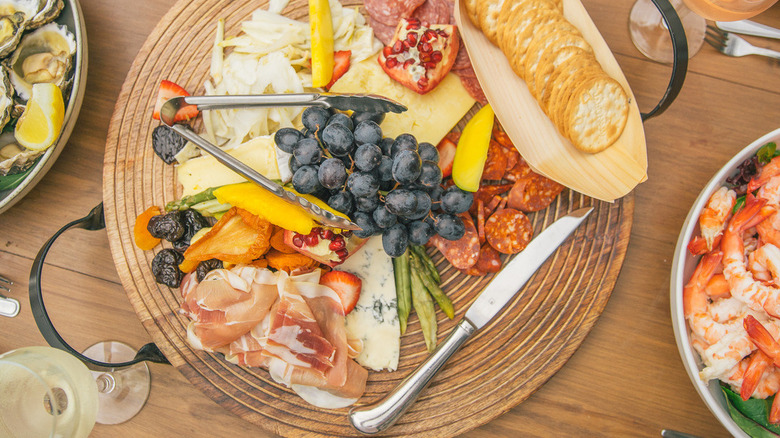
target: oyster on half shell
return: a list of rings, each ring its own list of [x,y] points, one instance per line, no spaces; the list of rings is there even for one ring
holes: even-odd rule
[[[35,29],[54,20],[59,14],[64,7],[64,0],[37,0],[38,6],[37,12],[27,25],[25,30],[30,30]]]
[[[0,135],[0,176],[19,173],[26,170],[34,164],[36,158],[43,154],[46,150],[37,151],[29,150],[18,144],[14,136],[13,132],[6,132]]]
[[[0,0],[0,57],[4,57],[11,53],[16,47],[19,42],[22,35],[28,24],[39,12],[39,0]]]
[[[4,69],[0,69],[0,131],[8,123],[17,104],[13,99],[14,91],[11,85],[7,74]]]
[[[70,83],[68,77],[73,64],[73,56],[76,51],[76,43],[74,35],[70,33],[66,26],[50,23],[24,36],[11,57],[4,61],[12,84],[19,98],[25,101],[29,99],[32,93],[32,85],[36,83],[55,83],[65,94]]]

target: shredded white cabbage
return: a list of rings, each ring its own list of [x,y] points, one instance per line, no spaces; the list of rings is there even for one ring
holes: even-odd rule
[[[248,21],[241,23],[241,35],[224,39],[218,26],[214,48],[211,77],[204,85],[207,95],[217,95],[301,93],[311,91],[311,40],[309,23],[293,20],[279,14],[290,0],[271,0],[268,10],[257,9]],[[205,135],[216,144],[229,149],[255,137],[270,134],[283,127],[301,127],[300,118],[303,107],[277,107],[239,110],[231,109],[204,112]],[[356,8],[345,8],[336,0],[330,0],[330,4],[334,33],[334,47],[336,51],[352,50],[351,63],[357,63],[375,54],[382,48],[382,44],[373,36],[373,31]]]

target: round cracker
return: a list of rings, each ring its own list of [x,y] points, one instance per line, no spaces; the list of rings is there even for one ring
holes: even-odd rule
[[[560,15],[554,8],[553,3],[534,3],[535,7],[527,8],[518,7],[511,16],[505,28],[504,39],[499,41],[500,46],[512,65],[514,60],[524,55],[526,49],[534,28],[539,25],[551,20]]]
[[[506,0],[477,0],[477,14],[482,32],[492,43],[498,45],[497,40],[497,33],[498,15],[505,1]]]
[[[561,133],[566,137],[565,127],[562,123],[562,117],[572,96],[572,92],[579,87],[582,83],[586,82],[591,78],[603,74],[600,68],[593,66],[590,66],[577,69],[576,73],[570,75],[559,83],[560,84],[553,92],[548,103],[547,114]]]
[[[613,144],[622,134],[628,119],[628,97],[622,86],[614,79],[605,74],[603,77],[589,81],[581,85],[575,93],[570,112],[566,121],[568,135],[574,146],[585,152],[592,153],[600,152]]]
[[[584,39],[581,35],[566,34],[554,42],[544,50],[537,64],[535,75],[533,83],[535,87],[533,91],[535,96],[540,99],[547,82],[550,76],[560,65],[571,57],[579,54],[579,49],[592,53],[592,48]]]
[[[564,21],[562,22],[552,22],[537,29],[537,34],[529,46],[524,59],[524,71],[526,72],[525,81],[529,84],[529,88],[535,90],[534,85],[535,75],[539,60],[544,50],[560,38],[561,35],[580,35],[579,31],[569,23]]]
[[[540,105],[545,112],[549,113],[550,102],[553,92],[559,88],[566,79],[575,74],[580,70],[597,65],[597,61],[593,55],[584,50],[580,49],[580,54],[572,56],[561,64],[557,69],[552,72],[546,84],[543,92],[539,97],[540,101]]]
[[[477,0],[463,0],[466,11],[469,18],[474,25],[478,28],[480,28],[480,24],[477,15]]]

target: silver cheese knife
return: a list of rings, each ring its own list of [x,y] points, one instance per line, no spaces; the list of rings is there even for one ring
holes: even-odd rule
[[[296,94],[216,96],[195,96],[177,97],[167,100],[160,109],[160,120],[180,135],[214,157],[218,161],[227,167],[282,199],[303,208],[313,215],[320,224],[348,230],[361,230],[359,226],[345,218],[338,216],[283,188],[279,185],[195,133],[188,126],[175,123],[175,115],[183,106],[194,105],[200,110],[210,110],[232,108],[295,106],[320,106],[333,109],[373,112],[406,112],[406,107],[382,96],[358,94],[323,95],[316,93]]]
[[[574,211],[554,222],[531,241],[525,249],[521,252],[495,276],[468,309],[463,319],[458,323],[450,334],[421,365],[382,400],[372,405],[353,408],[349,414],[350,423],[359,431],[368,434],[378,433],[393,425],[414,402],[418,396],[453,354],[469,339],[472,334],[492,320],[516,294],[555,250],[582,224],[594,208],[586,207]]]

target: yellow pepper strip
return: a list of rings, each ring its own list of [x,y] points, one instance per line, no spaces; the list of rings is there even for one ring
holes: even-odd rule
[[[455,184],[464,191],[476,192],[479,187],[490,141],[494,120],[494,112],[490,105],[486,105],[477,112],[466,125],[459,139],[452,167],[452,177]]]
[[[335,62],[334,57],[334,42],[330,8],[328,0],[309,0],[309,7],[311,38],[312,76],[312,83],[313,87],[323,87],[330,83],[332,76]]]
[[[303,234],[308,234],[317,225],[311,215],[303,208],[289,203],[251,182],[246,182],[222,186],[213,192],[219,202],[230,204],[248,211],[253,214],[264,218],[273,224],[285,229],[294,231]],[[285,189],[297,194],[322,208],[342,217],[346,216],[334,210],[322,201],[311,195],[302,195],[291,189]]]

